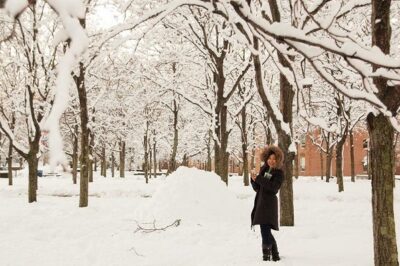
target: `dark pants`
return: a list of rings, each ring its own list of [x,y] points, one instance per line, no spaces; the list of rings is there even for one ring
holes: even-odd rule
[[[268,246],[270,246],[275,243],[275,240],[271,232],[271,226],[266,224],[260,224],[261,233],[262,237],[262,244]]]

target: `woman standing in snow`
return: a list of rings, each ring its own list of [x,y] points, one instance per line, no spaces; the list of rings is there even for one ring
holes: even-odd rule
[[[264,164],[261,168],[259,173],[257,176],[252,170],[251,181],[253,189],[257,192],[255,197],[254,206],[251,215],[252,226],[259,224],[261,230],[262,242],[263,260],[267,261],[271,260],[276,261],[280,260],[277,244],[270,230],[279,230],[278,221],[278,201],[276,195],[280,188],[283,181],[284,175],[281,169],[283,161],[283,152],[279,147],[270,145],[262,152],[261,157]]]

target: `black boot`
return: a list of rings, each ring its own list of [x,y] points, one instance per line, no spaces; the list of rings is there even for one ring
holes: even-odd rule
[[[271,245],[264,245],[263,243],[262,247],[263,255],[263,260],[266,261],[270,261],[271,259],[271,253],[272,249]]]
[[[275,241],[272,245],[271,250],[272,260],[275,261],[279,261],[280,259],[280,258],[278,250],[277,244]]]

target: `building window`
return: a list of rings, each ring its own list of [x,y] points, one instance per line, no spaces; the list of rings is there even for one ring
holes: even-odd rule
[[[368,139],[364,139],[363,142],[363,149],[367,149],[368,147]]]
[[[305,171],[305,157],[303,154],[300,159],[300,165],[301,171]]]
[[[301,147],[305,147],[306,143],[306,134],[302,134],[300,137],[300,139]]]

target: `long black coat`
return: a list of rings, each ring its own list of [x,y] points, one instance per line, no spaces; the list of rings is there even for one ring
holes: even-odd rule
[[[278,221],[278,201],[276,195],[280,188],[284,178],[283,171],[279,169],[271,169],[270,174],[273,176],[269,179],[263,176],[269,169],[266,163],[260,170],[255,181],[251,179],[251,183],[253,188],[257,193],[255,198],[254,205],[251,215],[252,226],[258,224],[266,224],[270,225],[272,229],[279,230]]]

